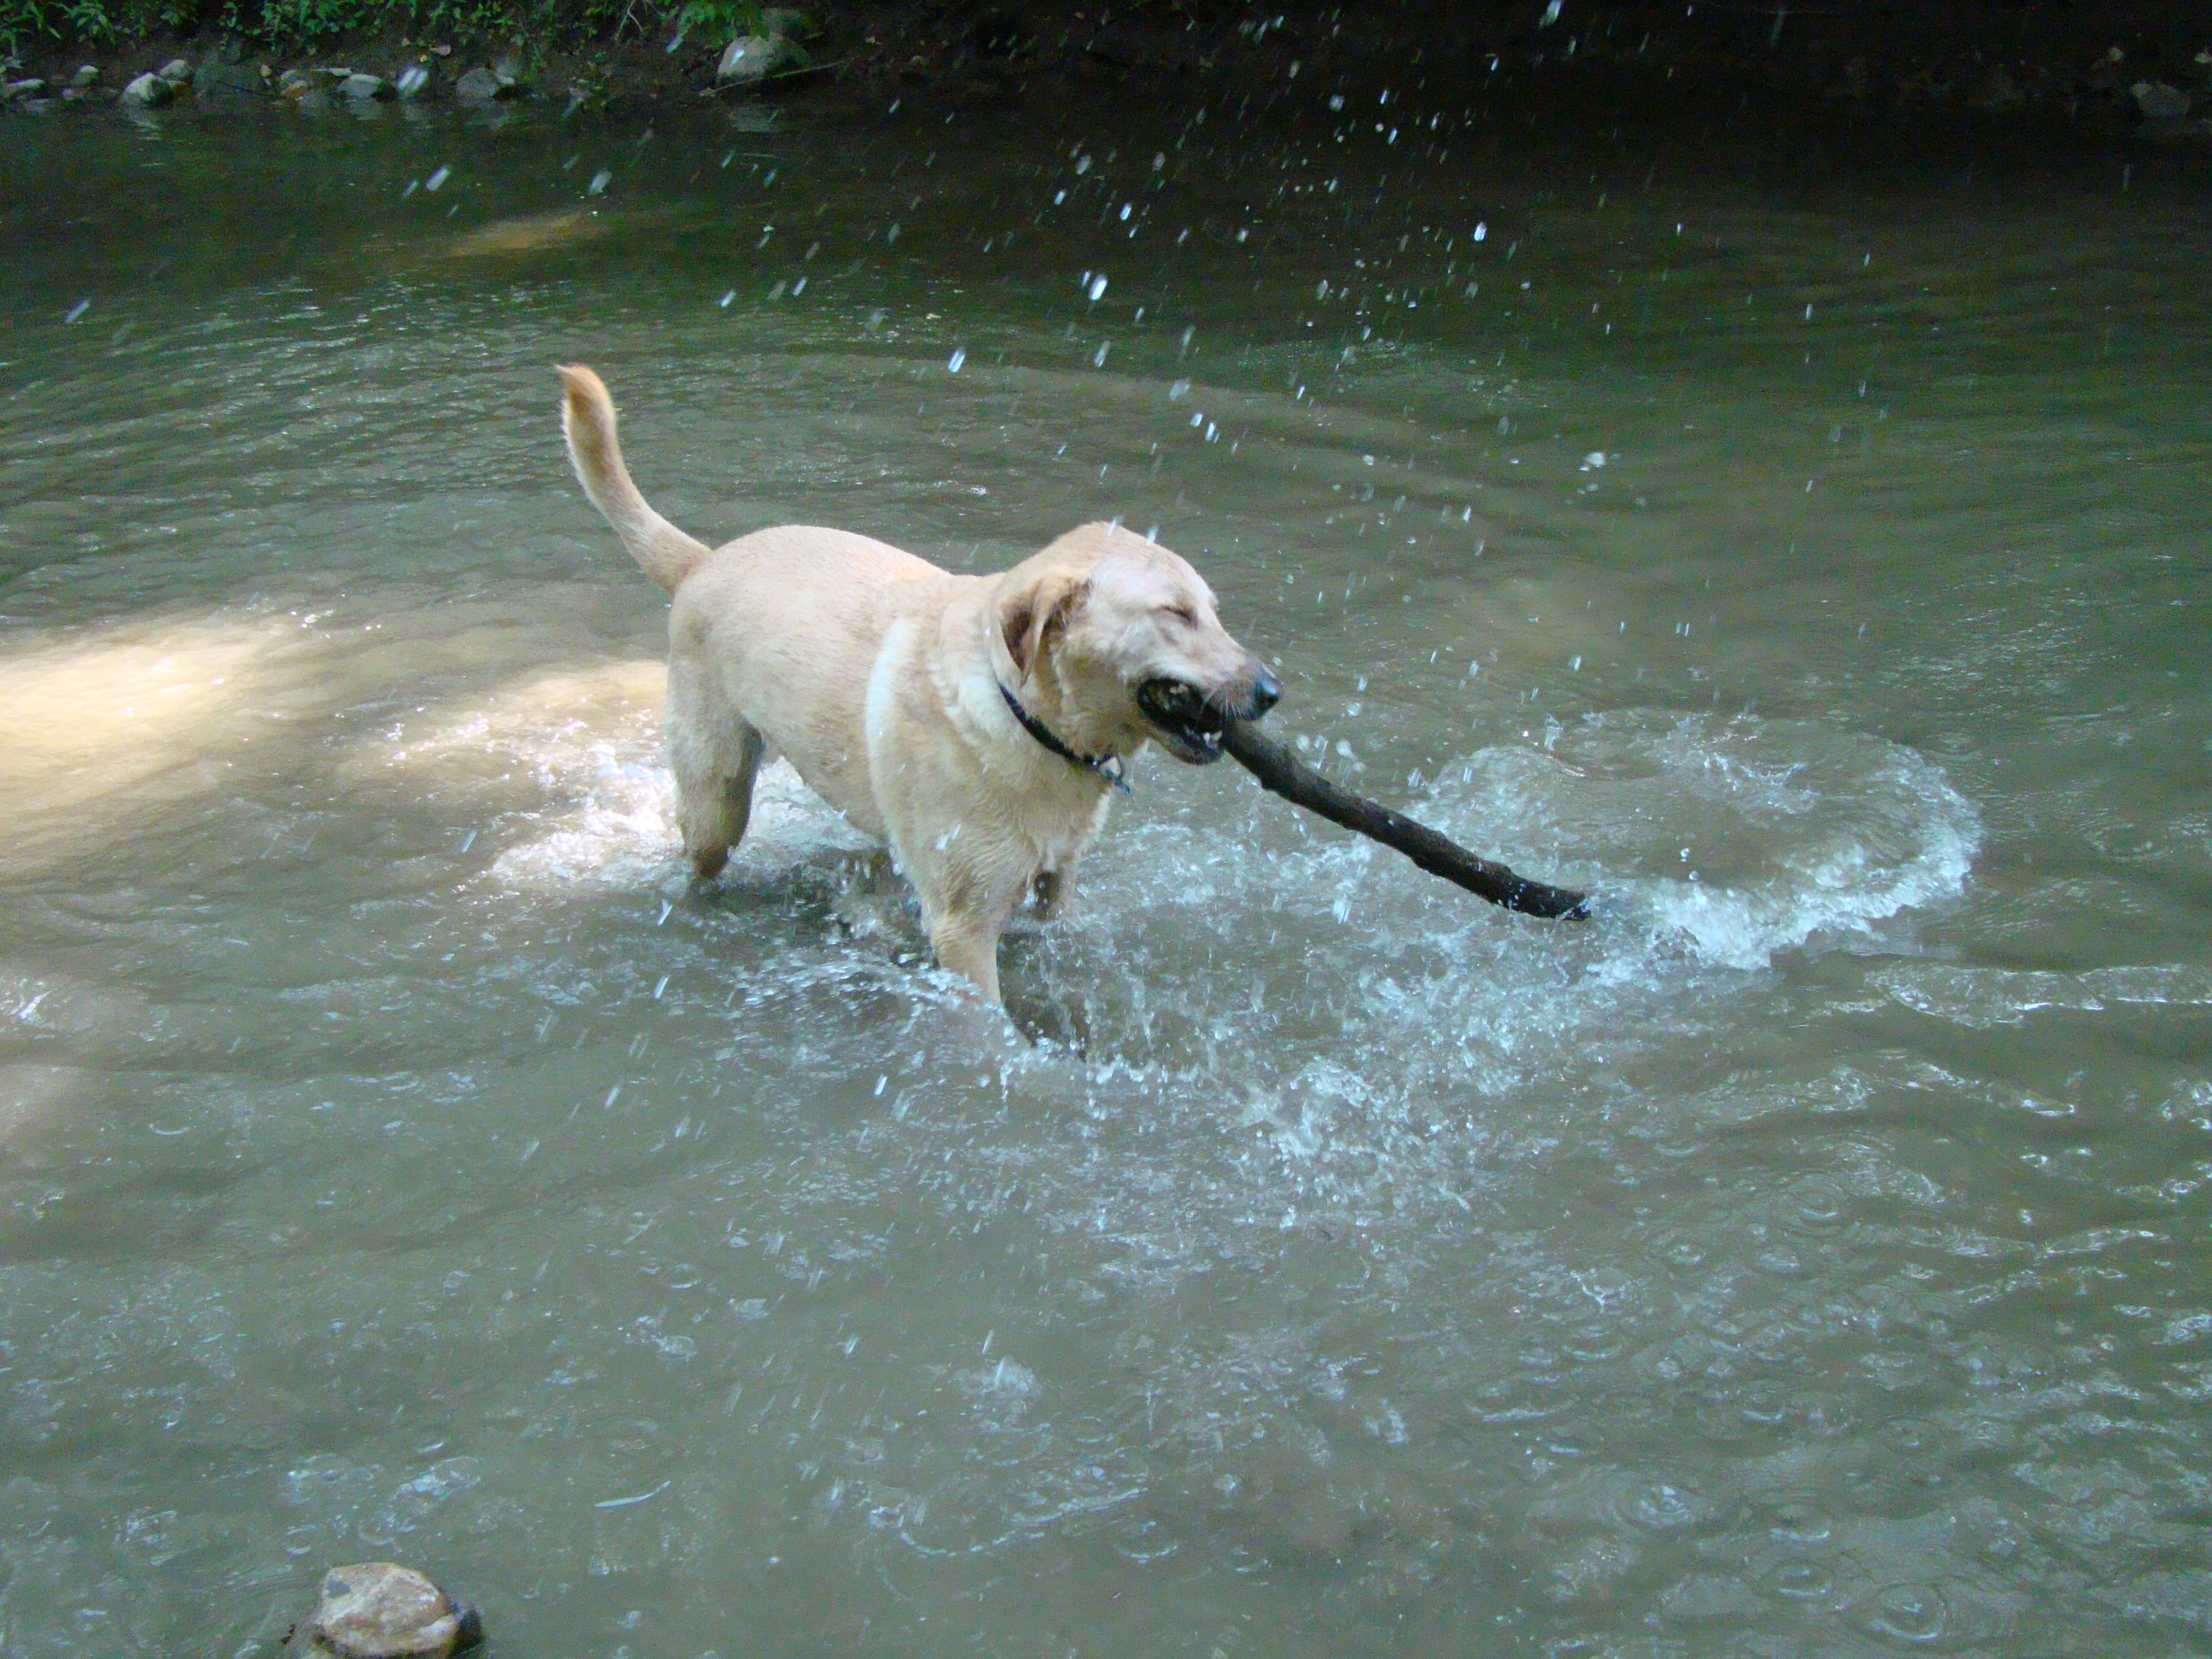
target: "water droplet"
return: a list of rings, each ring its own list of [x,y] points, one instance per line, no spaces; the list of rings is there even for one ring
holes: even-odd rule
[[[441,166],[423,181],[423,187],[427,191],[434,193],[439,191],[451,176],[451,168],[447,166]]]
[[[1108,287],[1108,278],[1102,274],[1093,277],[1090,283],[1087,291],[1089,299],[1094,302],[1101,300]]]
[[[959,372],[965,362],[965,355],[964,349],[955,349],[947,362],[948,372],[956,374]]]

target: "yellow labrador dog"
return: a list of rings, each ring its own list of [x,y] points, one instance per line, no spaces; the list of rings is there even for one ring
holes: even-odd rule
[[[665,735],[685,852],[702,878],[714,876],[744,833],[757,771],[770,748],[787,756],[806,782],[857,829],[884,842],[917,892],[937,960],[998,1001],[997,943],[1013,912],[1033,891],[1048,914],[1064,895],[1077,860],[1100,829],[1125,762],[1149,739],[1193,765],[1218,759],[1224,717],[1257,718],[1280,696],[1272,672],[1220,626],[1212,592],[1187,561],[1146,539],[1108,524],[1075,528],[1013,568],[994,575],[956,575],[887,544],[837,529],[784,525],[709,548],[658,515],[633,485],[618,448],[616,414],[605,385],[589,368],[563,367],[562,423],[569,456],[584,489],[647,574],[672,595]]]

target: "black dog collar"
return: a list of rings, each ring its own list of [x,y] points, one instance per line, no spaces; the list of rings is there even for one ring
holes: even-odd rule
[[[994,678],[1006,704],[1026,732],[1045,749],[1077,768],[1094,773],[1125,794],[1131,793],[1120,757],[1083,755],[1074,750],[1021,704],[1012,690]]]

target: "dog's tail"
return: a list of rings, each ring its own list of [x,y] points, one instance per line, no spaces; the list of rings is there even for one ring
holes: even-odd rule
[[[604,383],[591,368],[578,365],[556,368],[563,383],[562,430],[572,465],[588,497],[603,514],[645,573],[664,589],[672,592],[709,555],[708,547],[659,516],[640,495],[625,468],[617,440],[616,411]]]

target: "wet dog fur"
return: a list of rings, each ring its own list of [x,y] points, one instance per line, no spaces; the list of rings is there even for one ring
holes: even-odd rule
[[[646,573],[672,595],[666,735],[684,850],[701,878],[713,878],[744,834],[757,768],[772,750],[786,756],[807,783],[857,829],[884,842],[916,892],[937,961],[997,1003],[999,938],[1017,908],[1034,892],[1049,910],[1064,899],[1078,860],[1106,820],[1112,774],[1149,740],[1194,765],[1218,759],[1224,717],[1256,718],[1280,695],[1267,667],[1222,629],[1210,588],[1182,557],[1109,524],[1078,526],[1009,571],[958,576],[890,544],[848,532],[809,526],[777,526],[709,548],[660,517],[638,493],[623,462],[610,394],[591,368],[563,366],[562,427],[570,459],[582,486]],[[1066,750],[1058,754],[1024,725],[1009,698]]]

